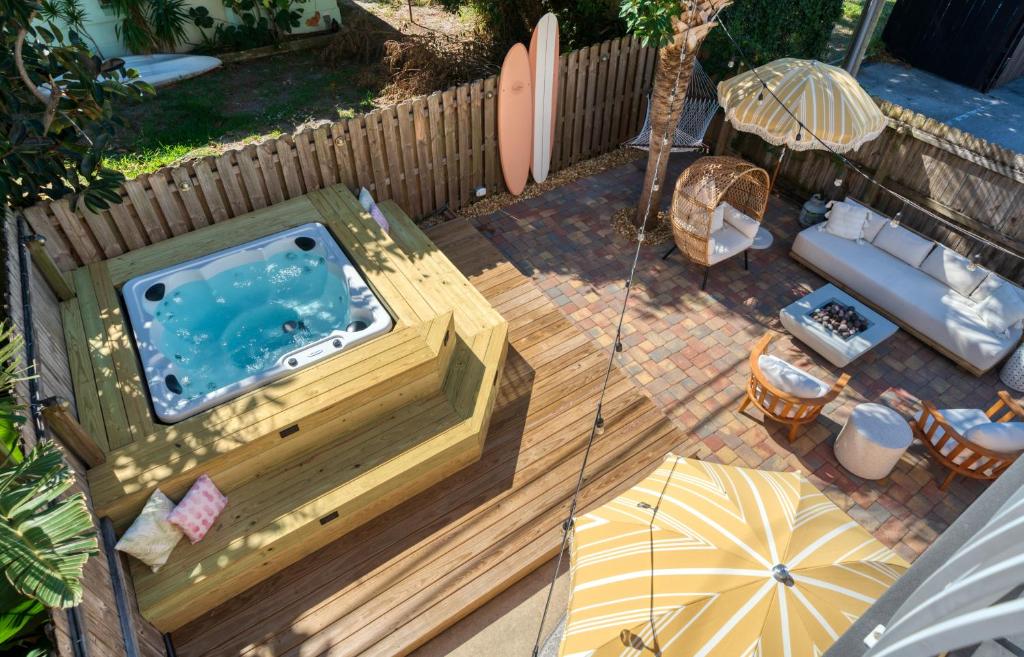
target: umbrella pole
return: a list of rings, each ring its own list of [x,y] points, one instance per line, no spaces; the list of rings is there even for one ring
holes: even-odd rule
[[[768,192],[770,194],[774,187],[776,181],[778,177],[783,160],[787,151],[787,147],[783,146],[781,151],[780,156],[774,168],[770,181]]]

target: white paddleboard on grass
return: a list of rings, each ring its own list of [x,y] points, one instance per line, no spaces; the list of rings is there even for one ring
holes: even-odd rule
[[[123,57],[125,69],[136,69],[141,79],[155,87],[159,87],[203,74],[221,66],[221,62],[218,58],[210,56],[179,54],[156,54],[152,55],[136,55]]]
[[[540,19],[533,33],[529,50],[534,99],[533,106],[533,134],[531,171],[535,182],[543,182],[548,176],[553,148],[557,103],[559,60],[559,33],[557,17],[552,13],[547,13]]]

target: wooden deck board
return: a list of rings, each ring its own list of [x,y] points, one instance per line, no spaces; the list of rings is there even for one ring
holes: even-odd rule
[[[173,633],[178,655],[307,655],[328,651],[333,655],[406,655],[554,555],[560,538],[558,527],[564,518],[607,363],[607,353],[569,323],[559,310],[472,228],[463,222],[452,222],[431,230],[430,238],[509,322],[510,347],[480,460]],[[612,374],[604,408],[607,429],[596,441],[583,497],[584,505],[596,504],[616,494],[649,472],[684,435],[617,368]]]

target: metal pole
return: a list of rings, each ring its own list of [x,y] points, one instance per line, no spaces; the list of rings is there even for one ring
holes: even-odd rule
[[[861,64],[865,56],[873,34],[881,16],[882,11],[885,5],[885,0],[865,0],[865,5],[861,13],[857,28],[845,59],[843,67],[854,77],[858,74]]]

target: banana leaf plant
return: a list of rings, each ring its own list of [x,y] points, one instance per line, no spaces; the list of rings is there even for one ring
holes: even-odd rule
[[[73,476],[58,447],[51,442],[42,442],[35,447],[20,464],[0,470],[0,567],[8,584],[21,594],[38,601],[48,607],[73,607],[81,601],[83,591],[81,581],[84,565],[90,557],[98,553],[98,546],[92,519],[83,494],[77,493],[64,499],[62,495],[73,485]]]

